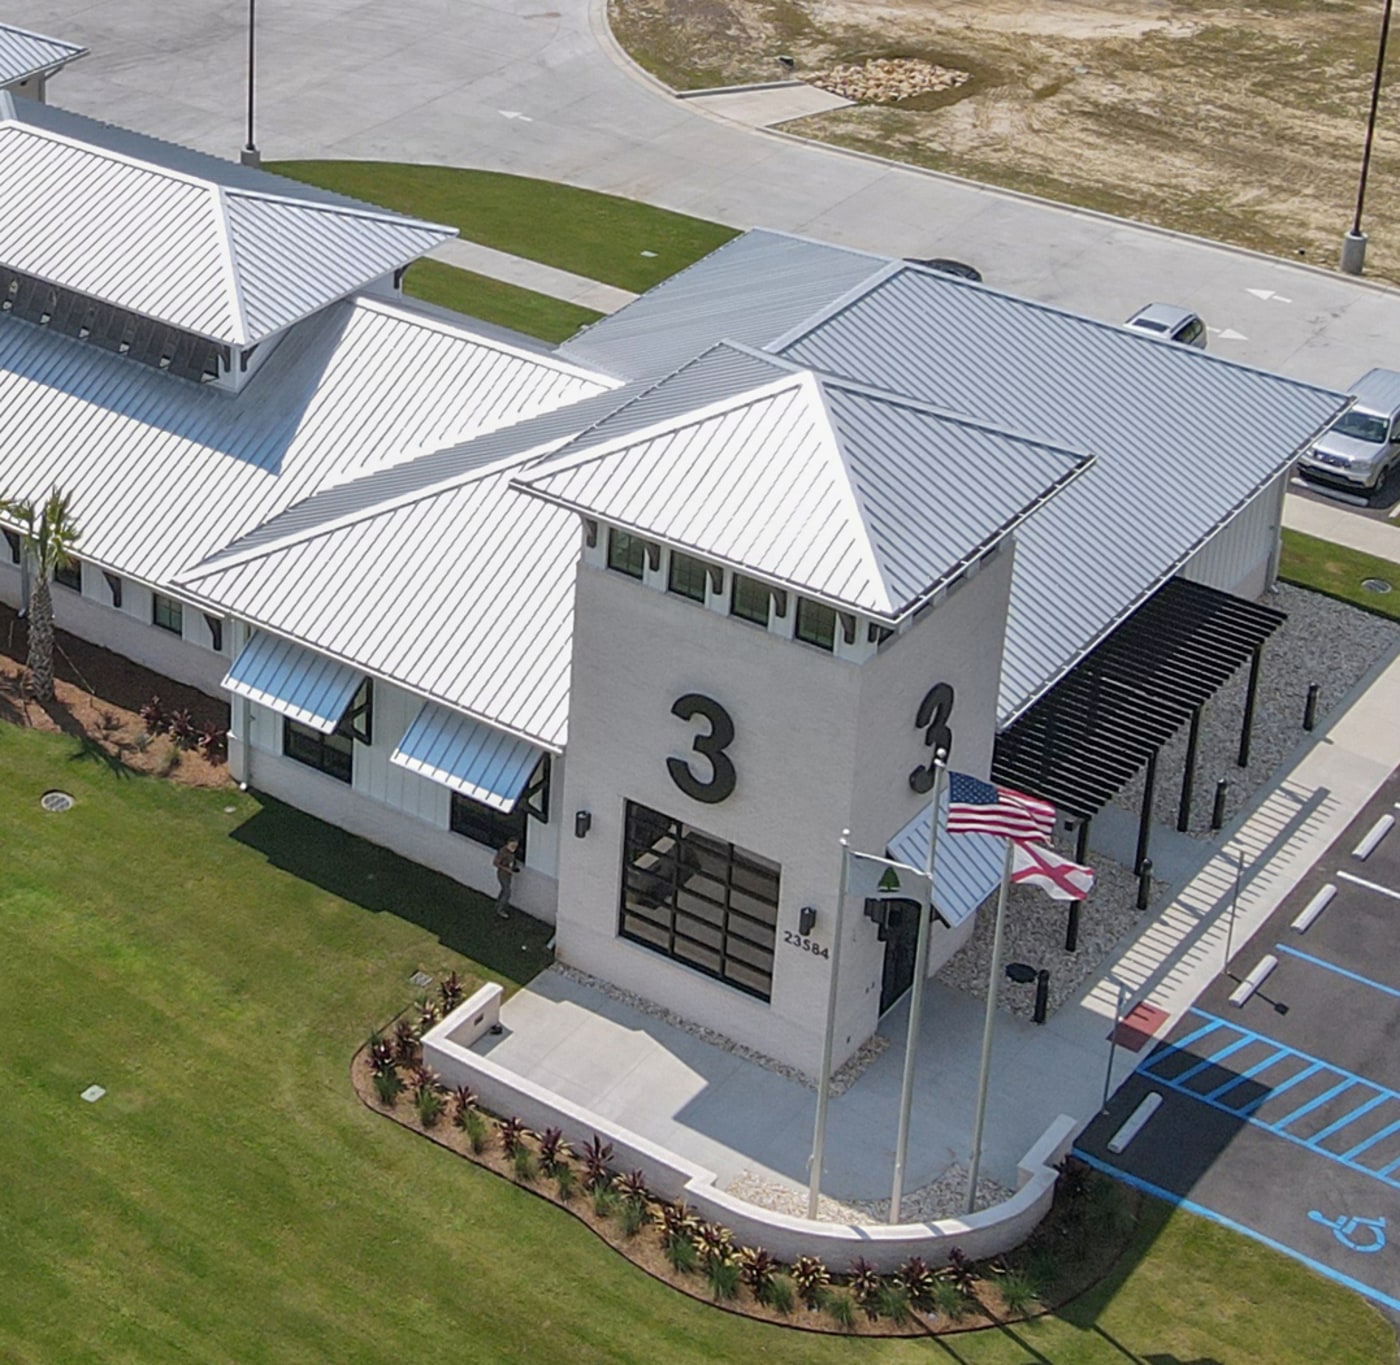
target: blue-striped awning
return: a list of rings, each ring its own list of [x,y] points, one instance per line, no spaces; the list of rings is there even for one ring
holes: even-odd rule
[[[281,637],[255,631],[223,680],[224,689],[327,734],[337,726],[364,678],[361,672]]]
[[[1005,840],[993,836],[978,834],[948,834],[944,828],[936,848],[933,884],[933,901],[937,913],[951,928],[961,924],[999,887],[1005,859]],[[921,870],[926,864],[930,830],[930,811],[926,805],[888,844],[889,857]],[[948,795],[946,785],[941,800],[942,819],[946,822]]]
[[[508,814],[515,806],[545,751],[525,740],[480,723],[463,714],[431,702],[424,705],[391,756],[392,762]]]

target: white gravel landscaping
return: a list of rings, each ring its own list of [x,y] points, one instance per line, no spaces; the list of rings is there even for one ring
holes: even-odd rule
[[[933,1181],[903,1195],[901,1202],[901,1222],[920,1223],[961,1216],[965,1213],[967,1167],[955,1162]],[[771,1181],[745,1169],[728,1184],[728,1192],[758,1207],[790,1216],[806,1217],[808,1205],[807,1192],[792,1185]],[[888,1221],[889,1199],[868,1201],[856,1200],[845,1201],[821,1195],[818,1206],[818,1221],[845,1224],[884,1223]],[[990,1207],[1009,1198],[1013,1192],[991,1179],[978,1177],[977,1209]]]

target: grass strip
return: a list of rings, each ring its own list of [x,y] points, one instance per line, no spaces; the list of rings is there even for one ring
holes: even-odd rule
[[[735,229],[631,200],[558,183],[494,172],[393,163],[342,161],[288,161],[267,164],[267,170],[416,217],[457,227],[463,238],[640,294],[736,236]]]
[[[1400,564],[1293,530],[1283,529],[1279,575],[1283,580],[1362,608],[1380,616],[1400,620]],[[1368,590],[1361,585],[1368,579],[1389,583],[1395,591],[1383,593]]]
[[[407,295],[553,343],[561,342],[603,315],[596,311],[431,259],[422,259],[407,269],[403,286]]]

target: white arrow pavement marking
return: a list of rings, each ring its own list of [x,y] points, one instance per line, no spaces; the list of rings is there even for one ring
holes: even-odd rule
[[[1262,289],[1249,288],[1245,291],[1258,298],[1266,301],[1271,300],[1283,303],[1292,303],[1291,299],[1278,294],[1274,291]]]
[[[534,120],[528,116],[518,111],[499,110],[500,115],[505,118],[513,120],[519,120],[529,122]]]
[[[1220,329],[1212,327],[1208,327],[1208,331],[1216,335],[1219,339],[1229,341],[1247,341],[1248,337],[1230,328]]]

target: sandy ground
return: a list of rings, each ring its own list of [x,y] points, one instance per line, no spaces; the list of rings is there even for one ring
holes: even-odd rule
[[[1352,216],[1378,35],[1379,5],[1293,0],[1229,7],[1188,0],[1017,0],[610,0],[614,32],[635,59],[679,89],[780,77],[779,55],[792,56],[796,74],[809,78],[837,63],[877,56],[913,56],[972,73],[960,88],[889,105],[862,105],[786,124],[786,130],[1068,202],[1331,267]],[[1383,96],[1364,222],[1371,237],[1368,275],[1400,281],[1400,108]],[[993,274],[996,262],[976,263]]]

